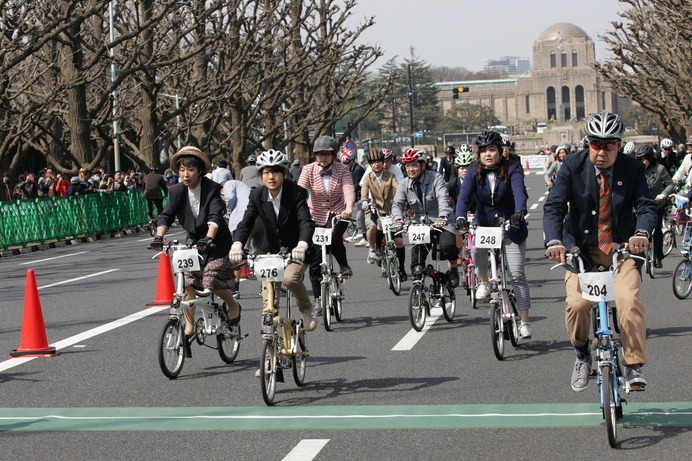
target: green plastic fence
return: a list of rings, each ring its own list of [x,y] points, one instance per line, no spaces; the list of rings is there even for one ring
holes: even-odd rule
[[[4,250],[10,247],[25,246],[31,243],[45,243],[50,240],[61,240],[66,238],[118,230],[148,223],[147,206],[141,189],[134,191],[90,194],[79,196],[43,198],[5,202],[0,202],[0,245]]]

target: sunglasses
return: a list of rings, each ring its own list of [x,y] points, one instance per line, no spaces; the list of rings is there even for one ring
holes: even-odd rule
[[[590,148],[595,150],[598,151],[611,151],[617,149],[619,143],[615,141],[600,142],[596,142],[592,141],[589,144]]]

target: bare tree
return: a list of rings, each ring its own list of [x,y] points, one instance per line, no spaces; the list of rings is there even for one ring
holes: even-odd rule
[[[613,29],[602,36],[615,58],[593,66],[615,88],[639,104],[654,116],[663,131],[677,142],[683,141],[688,130],[688,119],[692,113],[692,62],[689,57],[692,46],[692,31],[689,27],[689,22],[692,17],[692,3],[688,0],[619,0],[631,6],[619,15],[624,20],[612,23]]]

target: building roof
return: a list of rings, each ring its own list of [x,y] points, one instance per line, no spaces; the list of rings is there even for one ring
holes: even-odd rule
[[[589,38],[588,34],[581,28],[571,23],[557,23],[544,30],[537,39],[539,41],[564,40],[572,38]]]

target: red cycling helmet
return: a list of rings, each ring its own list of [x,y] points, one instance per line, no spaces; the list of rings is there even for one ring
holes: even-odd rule
[[[419,162],[426,162],[426,153],[424,150],[412,149],[408,149],[404,154],[402,158],[402,162],[407,163],[418,161]]]
[[[391,150],[390,149],[386,149],[382,148],[381,151],[384,159],[392,158],[393,156],[393,154]]]

